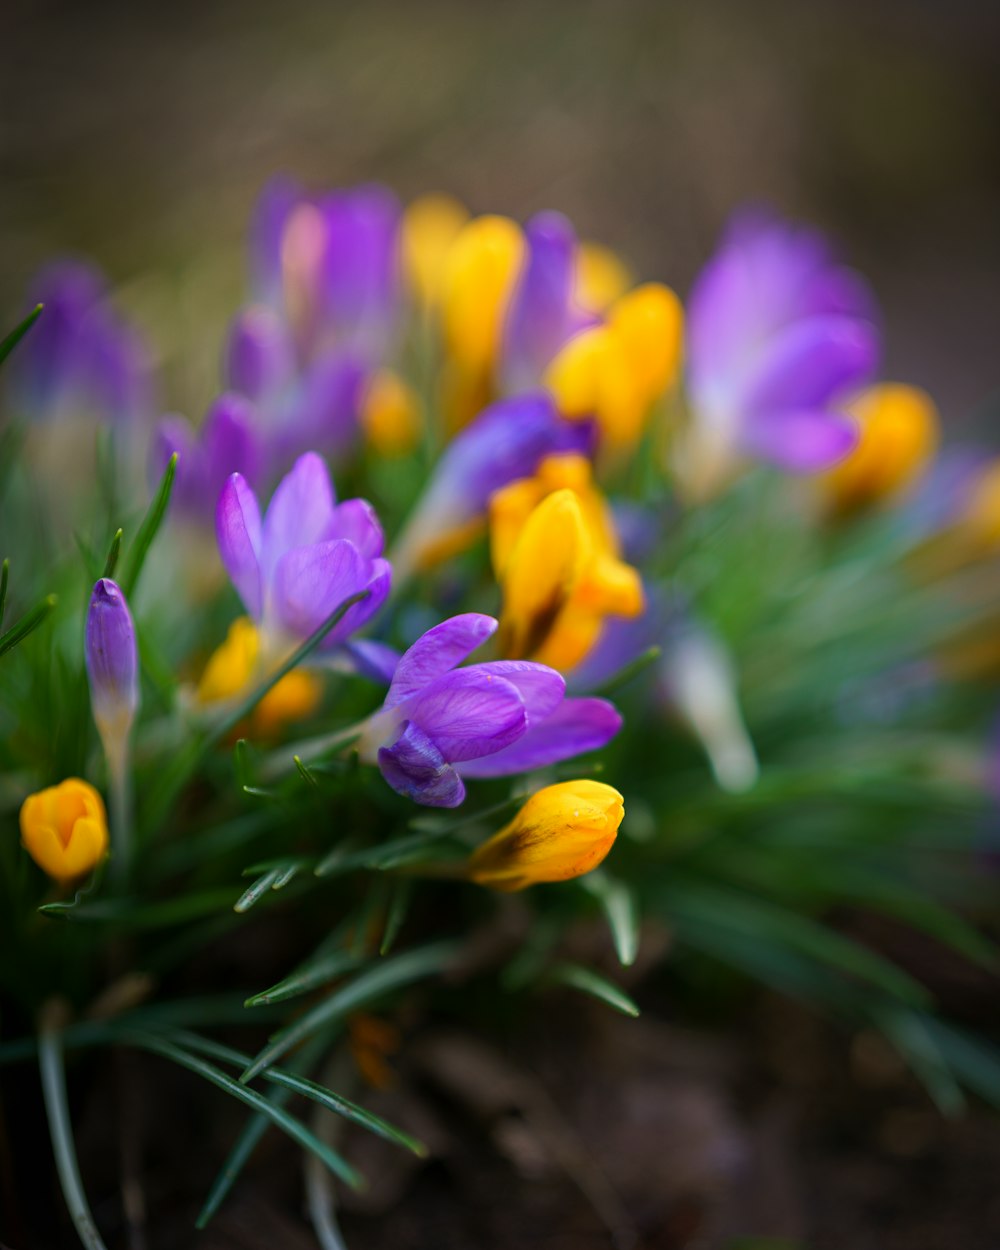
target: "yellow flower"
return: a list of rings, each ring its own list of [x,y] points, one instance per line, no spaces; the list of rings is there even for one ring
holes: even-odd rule
[[[242,617],[233,622],[224,641],[209,659],[198,686],[197,695],[200,702],[205,704],[232,699],[247,691],[254,680],[264,676],[258,670],[261,662],[260,634],[250,618]],[[287,724],[307,717],[318,705],[321,694],[321,684],[315,675],[297,668],[286,675],[259,702],[250,717],[249,732],[253,737],[268,738],[277,736]]]
[[[378,455],[386,457],[399,457],[411,451],[419,440],[422,422],[419,400],[413,389],[396,373],[384,369],[377,372],[369,385],[361,411],[361,420],[367,439]]]
[[[109,840],[105,808],[100,795],[89,783],[77,778],[68,778],[59,784],[28,796],[20,809],[20,824],[22,844],[41,869],[59,882],[68,882],[91,871],[106,854]]]
[[[934,403],[924,391],[904,384],[883,384],[868,388],[850,408],[860,427],[860,442],[848,457],[822,477],[821,485],[832,511],[843,515],[883,501],[909,486],[923,473],[936,450],[939,432],[939,417]]]
[[[1000,458],[986,465],[977,475],[970,489],[968,498],[957,523],[960,538],[964,538],[973,551],[985,554],[996,550],[1000,545]]]
[[[627,290],[631,282],[631,276],[620,258],[610,249],[603,245],[591,242],[584,242],[579,245],[574,296],[578,305],[587,312],[598,315],[605,313],[609,306]]]
[[[608,504],[593,484],[590,463],[577,453],[545,457],[533,478],[515,481],[494,494],[490,502],[491,558],[504,595],[498,645],[507,658],[530,658],[564,671],[579,663],[596,643],[607,615],[634,617],[644,609],[642,583],[636,570],[622,561]]]
[[[569,880],[590,871],[601,863],[613,845],[624,814],[623,796],[607,784],[586,780],[575,780],[546,787],[530,798],[510,823],[476,850],[468,861],[468,875],[473,882],[503,891],[516,891],[537,883]]]
[[[470,217],[468,212],[460,202],[447,195],[431,194],[419,198],[409,205],[404,214],[402,229],[402,247],[403,263],[411,286],[424,307],[432,307],[440,301],[447,258],[453,244]]]
[[[674,383],[681,365],[683,314],[678,297],[665,286],[652,283],[641,286],[619,298],[609,310],[606,323],[581,332],[566,343],[549,366],[544,380],[563,416],[573,420],[595,418],[601,430],[602,445],[614,454],[632,449],[640,437],[652,405]]]

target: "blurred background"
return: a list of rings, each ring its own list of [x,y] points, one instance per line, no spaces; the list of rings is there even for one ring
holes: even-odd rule
[[[224,317],[243,292],[245,227],[255,195],[268,175],[284,169],[320,186],[384,179],[405,199],[432,188],[451,191],[473,207],[524,216],[547,206],[568,212],[582,233],[620,249],[641,276],[663,278],[685,292],[731,210],[745,201],[763,202],[832,230],[848,259],[870,275],[881,298],[887,327],[887,371],[932,391],[953,431],[987,419],[1000,374],[1000,6],[984,1],[850,0],[709,0],[507,3],[206,0],[161,6],[7,0],[0,51],[0,306],[9,321],[32,271],[54,252],[85,252],[107,268],[158,345],[167,374],[165,406],[199,412],[212,395]]]

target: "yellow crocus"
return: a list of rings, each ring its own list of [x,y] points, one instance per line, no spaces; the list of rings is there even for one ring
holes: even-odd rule
[[[419,302],[426,308],[434,307],[441,300],[447,259],[452,246],[469,219],[469,213],[460,202],[450,196],[439,194],[431,194],[419,198],[410,204],[404,213],[402,227],[402,253],[404,269]]]
[[[224,641],[211,656],[202,675],[197,691],[198,700],[205,705],[232,699],[248,691],[254,679],[262,677],[260,636],[257,628],[249,618],[241,617],[233,622]],[[315,675],[297,668],[287,674],[259,701],[250,717],[249,732],[254,737],[266,739],[277,736],[287,724],[303,719],[316,709],[321,696],[321,684]]]
[[[973,551],[985,554],[996,550],[1000,545],[1000,458],[986,464],[975,477],[957,523],[958,536],[966,541]]]
[[[414,389],[397,374],[384,368],[376,373],[369,384],[361,410],[361,423],[367,440],[378,455],[391,458],[405,455],[415,447],[420,437],[422,423],[420,403]]]
[[[59,882],[68,882],[92,871],[107,853],[109,839],[106,812],[101,796],[89,783],[78,778],[69,778],[55,786],[44,789],[27,797],[20,810],[20,825],[22,844],[41,869]]]
[[[489,394],[489,386],[500,351],[504,321],[524,255],[525,245],[521,228],[510,219],[498,216],[484,216],[473,219],[459,232],[450,249],[445,264],[441,303],[445,349],[451,369],[448,400],[454,426],[471,417],[477,409],[468,397],[474,397],[476,403]]]
[[[574,780],[546,787],[530,798],[510,823],[477,849],[468,860],[467,873],[472,882],[510,893],[538,883],[570,880],[591,871],[603,861],[614,842],[624,814],[623,796],[609,785],[589,780]]]
[[[602,315],[631,285],[631,274],[615,252],[603,245],[591,242],[581,242],[578,251],[574,297],[577,304],[588,313]]]
[[[636,570],[622,561],[610,509],[593,483],[590,463],[577,453],[545,457],[533,478],[517,480],[495,493],[490,502],[491,558],[504,595],[498,645],[508,658],[530,658],[564,671],[579,663],[596,643],[607,615],[634,617],[644,609],[642,582]]]
[[[832,512],[847,514],[890,499],[917,480],[924,471],[935,453],[939,438],[939,417],[934,403],[924,391],[912,386],[889,383],[874,386],[865,391],[849,409],[859,424],[860,440],[852,453],[822,477],[821,486]]]
[[[679,300],[669,288],[651,282],[619,298],[609,310],[606,322],[575,335],[564,345],[549,366],[544,380],[562,414],[572,420],[595,418],[601,431],[602,446],[613,454],[632,449],[640,437],[652,405],[676,379],[681,360],[683,315]]]

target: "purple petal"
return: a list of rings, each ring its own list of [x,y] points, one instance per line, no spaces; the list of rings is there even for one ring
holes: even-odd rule
[[[266,306],[258,305],[244,310],[232,322],[225,350],[223,369],[229,387],[257,403],[273,399],[290,382],[294,368],[293,349],[285,326],[278,314]]]
[[[475,666],[446,674],[407,702],[401,712],[425,731],[438,747],[444,758],[452,762],[474,759],[503,749],[522,735],[526,726],[526,715],[523,701],[517,689],[504,679],[481,673]]]
[[[565,679],[556,671],[544,665],[529,661],[496,661],[474,665],[475,671],[503,678],[518,690],[524,702],[528,729],[550,716],[562,702],[566,687]]]
[[[402,733],[392,747],[380,749],[378,753],[379,766],[386,781],[397,792],[424,805],[443,807],[458,807],[465,797],[465,787],[455,770],[446,762],[433,742],[414,724],[406,722]]]
[[[503,370],[506,388],[514,393],[538,385],[546,367],[569,335],[573,310],[571,301],[576,263],[576,237],[571,223],[559,213],[540,213],[525,225],[528,258],[513,295],[505,329]]]
[[[98,724],[115,722],[119,728],[130,723],[138,705],[138,664],[136,639],[133,621],[125,596],[114,581],[102,577],[94,586],[86,620],[85,657],[93,707]]]
[[[372,559],[381,556],[384,546],[384,534],[373,505],[362,499],[351,499],[335,507],[328,531],[328,537],[346,538],[352,542],[365,557]]]
[[[359,417],[367,380],[367,373],[362,363],[353,356],[338,353],[324,355],[308,368],[296,393],[286,405],[273,441],[276,458],[283,463],[301,452],[304,447],[316,447],[335,455],[349,446],[358,433]]]
[[[285,176],[277,175],[268,182],[259,196],[251,222],[250,239],[250,258],[253,284],[261,299],[276,307],[281,307],[283,300],[282,242],[284,231],[292,212],[305,199],[300,184]]]
[[[327,538],[334,511],[334,494],[328,470],[322,458],[314,452],[308,452],[300,457],[276,488],[264,518],[262,563],[265,578],[269,580],[282,556],[294,548],[306,547]]]
[[[484,758],[462,763],[460,770],[463,776],[480,778],[505,776],[545,767],[604,746],[620,730],[622,718],[615,708],[605,700],[594,698],[567,698],[554,713],[543,722],[534,726],[505,750]]]
[[[858,320],[837,316],[811,317],[793,324],[775,337],[747,385],[744,401],[747,422],[780,409],[809,409],[821,407],[846,389],[860,387],[873,373],[878,361],[879,341],[874,327]]]
[[[216,512],[216,530],[220,556],[230,578],[249,614],[256,620],[260,619],[263,607],[263,595],[259,557],[262,546],[262,527],[259,509],[255,495],[239,473],[233,473],[226,482],[220,496]]]
[[[283,628],[297,637],[306,638],[346,599],[366,588],[371,566],[350,542],[343,540],[331,540],[297,548],[285,553],[277,562],[272,580],[272,601],[269,609]]]
[[[243,397],[230,393],[219,396],[208,412],[202,432],[202,440],[207,489],[215,499],[229,474],[238,472],[251,484],[255,484],[260,475],[260,450],[255,428],[255,415],[253,407]]]
[[[486,615],[470,613],[450,618],[424,633],[401,657],[385,702],[385,707],[392,707],[422,690],[433,681],[457,666],[497,631],[498,620]]]
[[[815,472],[828,468],[846,456],[856,446],[859,436],[858,425],[849,415],[825,410],[779,412],[766,419],[757,418],[744,432],[742,441],[746,450],[791,472]]]
[[[211,516],[211,509],[218,496],[218,490],[212,499],[206,485],[204,458],[197,442],[196,432],[187,419],[179,415],[174,414],[163,417],[158,423],[154,435],[151,463],[153,475],[157,483],[162,476],[170,459],[176,453],[178,458],[173,489],[171,495],[171,508],[188,513],[197,514],[205,509],[205,502],[209,499],[207,514]]]
[[[368,591],[367,597],[349,609],[321,645],[325,650],[341,644],[352,633],[359,629],[377,613],[388,596],[391,587],[392,569],[388,561],[381,559],[368,562],[369,572],[368,581],[360,588]]]
[[[377,683],[387,685],[391,683],[400,658],[399,651],[388,645],[374,640],[360,639],[343,643],[343,650],[348,656],[352,671]]]

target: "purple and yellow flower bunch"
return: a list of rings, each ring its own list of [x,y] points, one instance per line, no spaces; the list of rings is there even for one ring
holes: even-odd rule
[[[8,426],[24,434],[22,463],[47,499],[62,492],[58,457],[99,431],[91,493],[65,490],[77,555],[54,557],[61,526],[35,511],[33,490],[10,492],[11,563],[0,581],[0,762],[20,828],[0,850],[0,864],[19,863],[21,912],[152,928],[218,920],[219,906],[241,917],[280,890],[300,901],[287,917],[321,953],[247,1007],[316,993],[318,1004],[275,1036],[243,1073],[249,1083],[306,1035],[339,1022],[338,977],[357,974],[346,1000],[360,1006],[381,993],[451,965],[441,942],[390,955],[399,930],[462,939],[464,888],[487,926],[508,912],[499,895],[528,888],[546,923],[505,974],[507,987],[553,977],[632,1009],[615,985],[557,958],[560,932],[598,908],[607,916],[621,964],[633,962],[643,926],[668,925],[683,946],[870,1019],[899,1021],[872,996],[899,992],[892,1010],[917,1010],[879,960],[820,928],[823,909],[864,899],[929,923],[914,856],[902,881],[885,864],[941,806],[948,785],[980,796],[990,789],[975,733],[950,733],[962,681],[1000,666],[985,640],[1000,545],[1000,472],[989,456],[941,454],[937,407],[923,389],[881,376],[881,320],[872,290],[818,232],[760,212],[737,214],[683,300],[665,281],[636,281],[620,256],[581,237],[561,213],[475,216],[446,195],[403,204],[381,185],[321,192],[278,178],[264,189],[250,223],[246,304],[228,311],[215,385],[197,398],[201,422],[164,409],[152,351],[93,269],[76,261],[47,268],[31,294],[44,308],[3,367]],[[21,609],[23,595],[56,589],[61,599]],[[8,585],[22,615],[3,632]],[[127,1036],[155,1048],[142,1019]],[[417,877],[432,902],[410,909]],[[155,1041],[187,1054],[189,1036]],[[10,940],[31,946],[26,919]]]

